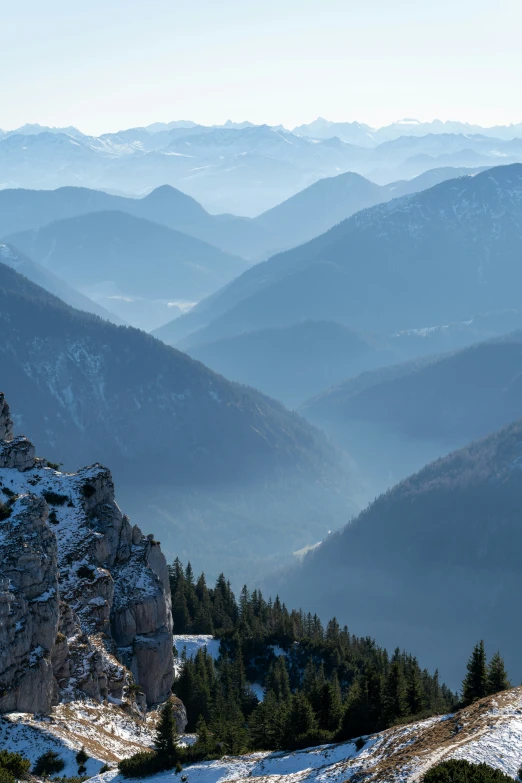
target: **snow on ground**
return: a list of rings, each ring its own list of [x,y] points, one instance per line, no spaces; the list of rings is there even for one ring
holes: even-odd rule
[[[75,760],[76,754],[83,746],[91,759],[87,762],[87,774],[95,775],[104,763],[115,763],[120,759],[146,749],[152,745],[157,714],[150,712],[145,722],[129,714],[118,706],[98,703],[90,699],[60,704],[53,708],[50,716],[35,715],[24,713],[10,713],[0,717],[0,747],[21,753],[33,763],[44,751],[55,750],[67,765],[61,775],[74,776],[78,774],[78,766]]]
[[[180,675],[182,663],[182,654],[185,649],[187,659],[194,658],[200,648],[206,648],[207,652],[214,660],[218,660],[220,643],[219,639],[215,639],[212,635],[192,635],[187,634],[183,635],[173,635],[174,645],[177,654],[174,663],[176,677]]]
[[[436,717],[418,723],[393,728],[367,738],[366,744],[358,752],[353,742],[325,746],[287,753],[257,753],[241,757],[225,757],[217,761],[200,763],[185,767],[183,774],[184,783],[248,783],[257,778],[262,783],[340,783],[353,780],[363,783],[419,783],[427,769],[447,758],[464,758],[474,762],[485,762],[515,778],[522,763],[522,688],[518,688],[482,701],[454,715]],[[124,783],[124,779],[115,770],[92,779],[89,783]],[[151,783],[177,783],[180,779],[172,770],[147,779]]]
[[[208,654],[216,661],[219,657],[220,641],[211,635],[186,635],[174,635],[174,646],[178,654],[174,661],[174,665],[176,677],[181,673],[182,663],[182,654],[184,650],[188,659],[194,658],[200,649],[206,648]],[[259,701],[263,701],[264,697],[264,690],[262,685],[258,683],[249,684]],[[282,648],[272,647],[276,656],[284,654]]]

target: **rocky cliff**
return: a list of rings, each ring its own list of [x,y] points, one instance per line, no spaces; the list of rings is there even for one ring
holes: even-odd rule
[[[0,712],[48,712],[52,704],[85,695],[100,701],[123,701],[138,709],[167,699],[173,679],[172,622],[167,567],[158,542],[132,525],[116,504],[111,472],[98,464],[72,474],[62,473],[45,460],[36,458],[34,448],[25,437],[14,437],[11,416],[4,395],[0,393]]]

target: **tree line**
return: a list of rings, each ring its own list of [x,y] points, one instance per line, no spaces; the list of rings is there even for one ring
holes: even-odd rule
[[[145,774],[188,762],[257,750],[290,750],[330,742],[354,739],[364,744],[363,737],[386,728],[454,710],[484,696],[510,687],[502,659],[497,652],[487,664],[482,641],[473,649],[460,697],[439,681],[439,674],[422,669],[414,656],[397,648],[391,655],[371,638],[358,638],[332,618],[325,627],[316,615],[288,609],[278,598],[266,600],[258,589],[251,592],[244,586],[237,600],[226,577],[220,574],[213,589],[208,587],[203,573],[196,579],[189,563],[185,569],[177,558],[169,569],[175,632],[179,634],[211,634],[220,640],[220,657],[215,661],[203,646],[192,659],[179,650],[184,663],[172,689],[187,708],[187,731],[197,733],[197,743],[187,749],[171,743],[170,750],[141,754],[122,763],[121,770],[128,776]],[[259,702],[250,682],[263,690],[263,699]],[[176,734],[162,726],[169,737]]]

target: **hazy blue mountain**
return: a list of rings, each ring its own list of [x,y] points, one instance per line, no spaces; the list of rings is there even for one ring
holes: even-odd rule
[[[473,135],[442,133],[431,133],[423,136],[402,136],[380,144],[368,156],[363,173],[371,180],[383,184],[399,178],[409,179],[422,173],[426,170],[448,166],[457,167],[485,167],[499,164],[510,164],[522,160],[522,139],[503,140],[477,134]]]
[[[113,313],[102,307],[70,286],[64,281],[41,265],[32,260],[12,246],[0,243],[0,263],[10,267],[50,293],[58,297],[67,304],[79,310],[97,315],[103,319],[118,324],[123,324],[122,320]]]
[[[444,165],[496,165],[500,159],[505,163],[522,160],[521,140],[466,132],[429,133],[419,136],[406,133],[373,146],[363,125],[352,127],[363,136],[354,144],[336,137],[315,139],[289,132],[282,127],[256,126],[247,122],[227,123],[223,126],[201,126],[187,121],[145,128],[124,129],[96,137],[82,134],[73,129],[40,129],[4,134],[0,139],[0,161],[3,187],[51,189],[77,184],[122,194],[139,195],[166,184],[179,188],[214,213],[232,213],[252,217],[268,210],[321,179],[352,171],[383,185]]]
[[[519,307],[517,289],[522,281],[519,260],[522,249],[522,164],[489,169],[475,176],[446,181],[430,189],[361,211],[309,243],[278,255],[250,269],[191,313],[159,331],[157,335],[168,341],[176,342],[190,335],[182,345],[194,345],[258,329],[289,325],[299,320],[333,320],[353,328],[386,332],[439,325],[467,319],[477,313]]]
[[[465,175],[478,173],[481,169],[444,167],[440,169],[433,169],[409,180],[395,182],[388,185],[378,185],[353,172],[349,172],[332,177],[323,178],[294,196],[255,218],[255,223],[267,231],[267,239],[272,242],[272,251],[276,252],[294,247],[315,238],[362,209],[389,201],[393,198],[418,192],[450,179]]]
[[[373,128],[367,124],[355,122],[333,122],[319,118],[313,122],[296,127],[292,132],[297,135],[323,139],[337,137],[347,142],[360,144],[366,146],[372,146],[404,136],[424,136],[430,134],[478,134],[495,138],[507,140],[522,136],[522,123],[500,126],[484,127],[479,125],[455,121],[446,121],[434,120],[430,122],[421,122],[415,119],[406,118],[379,128]]]
[[[54,221],[100,211],[121,211],[155,222],[202,240],[232,254],[236,254],[248,260],[259,260],[270,255],[270,250],[294,247],[320,234],[361,209],[397,196],[419,191],[450,178],[472,173],[472,169],[455,169],[448,168],[431,171],[409,181],[402,181],[385,186],[378,186],[358,175],[350,173],[322,179],[300,193],[254,219],[237,217],[232,215],[210,215],[197,201],[173,187],[166,185],[157,188],[143,198],[130,198],[79,187],[65,187],[54,190],[0,189],[0,237],[32,229],[39,229]]]
[[[292,129],[292,133],[298,136],[303,136],[318,139],[338,138],[345,142],[358,145],[372,147],[377,144],[372,128],[364,123],[354,122],[332,122],[322,118],[318,118],[308,124],[303,124]]]
[[[262,330],[198,346],[188,351],[190,355],[230,379],[256,387],[293,408],[325,386],[325,378],[331,384],[337,383],[349,376],[397,360],[397,355],[384,338],[354,331],[335,323],[325,321],[319,322],[308,321],[287,327]]]
[[[308,419],[323,428],[339,444],[349,449],[367,483],[369,493],[381,491],[431,460],[522,417],[521,375],[522,371],[522,330],[500,338],[476,344],[457,352],[369,372],[340,384],[308,401],[300,410]],[[478,320],[472,333],[484,334],[490,328],[499,329],[522,325],[522,311],[495,315],[490,319]]]
[[[188,348],[189,354],[228,378],[257,388],[293,408],[305,404],[301,410],[305,416],[316,423],[355,458],[359,457],[361,446],[370,453],[370,465],[362,464],[363,472],[369,482],[367,492],[373,487],[382,463],[385,469],[384,484],[377,484],[379,489],[390,484],[390,464],[397,481],[421,465],[417,462],[395,460],[386,448],[376,448],[378,458],[371,454],[370,437],[381,425],[391,433],[391,422],[385,422],[377,412],[372,423],[371,418],[343,416],[342,399],[350,400],[350,390],[364,388],[374,377],[375,383],[401,372],[409,373],[409,367],[418,368],[419,364],[388,370],[376,370],[420,357],[437,355],[503,334],[513,328],[522,328],[522,310],[481,316],[462,322],[429,329],[389,333],[355,331],[341,324],[325,321],[303,321],[289,326],[248,332]],[[367,440],[356,437],[363,425],[360,419],[369,425]],[[442,432],[441,442],[436,447],[444,453],[449,432]],[[387,411],[386,400],[378,400],[375,411]],[[396,440],[409,437],[412,433],[396,430]],[[460,445],[476,433],[472,433],[469,437],[455,441],[454,445]],[[427,451],[426,462],[438,454]],[[405,457],[408,450],[405,446],[401,451]],[[416,451],[411,458],[420,459]]]
[[[55,127],[43,126],[37,123],[27,123],[7,133],[10,135],[14,135],[18,134],[27,135],[36,135],[42,133],[65,134],[74,138],[82,137],[86,136],[74,126],[60,127]]]
[[[135,522],[153,517],[165,550],[197,561],[212,574],[226,562],[235,577],[244,578],[246,569],[277,564],[291,557],[291,552],[318,540],[332,527],[341,525],[348,507],[353,509],[351,482],[343,456],[327,442],[325,436],[300,417],[256,391],[233,384],[186,356],[136,329],[116,326],[71,308],[8,267],[0,263],[0,312],[3,324],[0,345],[0,380],[16,417],[18,431],[40,443],[41,453],[50,459],[63,460],[67,469],[99,461],[112,467],[122,497],[132,505]]]
[[[381,187],[359,175],[350,172],[337,176],[322,179],[256,218],[256,223],[268,231],[273,239],[273,252],[302,244],[323,233],[336,224],[362,209],[386,201],[391,197],[386,188]]]
[[[57,221],[39,229],[10,235],[8,241],[75,287],[87,293],[100,283],[112,282],[123,295],[170,300],[197,300],[228,282],[247,267],[246,262],[205,243],[162,225],[118,211],[97,212]]]
[[[0,237],[17,232],[40,228],[55,221],[101,211],[120,211],[155,222],[202,240],[230,253],[249,258],[261,256],[273,243],[266,231],[254,221],[229,215],[211,215],[193,198],[170,186],[161,186],[142,198],[129,198],[81,187],[65,187],[54,190],[42,190],[12,189],[0,190]]]
[[[520,524],[522,445],[522,425],[521,421],[426,467],[383,495],[340,532],[332,535],[306,557],[303,565],[280,586],[281,594],[288,604],[298,602],[306,611],[317,612],[326,617],[334,613],[341,625],[348,622],[352,633],[378,637],[390,649],[403,644],[429,666],[439,665],[441,676],[456,687],[462,675],[460,663],[479,638],[484,640],[488,649],[501,649],[514,682],[522,677],[522,666],[519,652],[522,641],[522,627],[513,620],[519,610],[520,550],[522,543],[522,528]]]
[[[449,166],[445,166],[437,168],[430,169],[410,179],[393,182],[384,187],[390,192],[391,198],[398,198],[407,195],[420,192],[448,180],[470,175],[471,176],[475,175],[492,167],[490,166],[481,167]]]

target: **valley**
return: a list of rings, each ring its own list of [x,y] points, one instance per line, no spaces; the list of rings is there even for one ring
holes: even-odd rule
[[[218,122],[186,109],[195,120],[146,122],[101,132],[72,123],[14,123],[0,134],[0,783],[121,783],[125,780],[196,783],[252,780],[297,783],[503,783],[522,779],[520,584],[522,425],[522,124],[516,123],[406,119],[374,125],[357,121]]]

